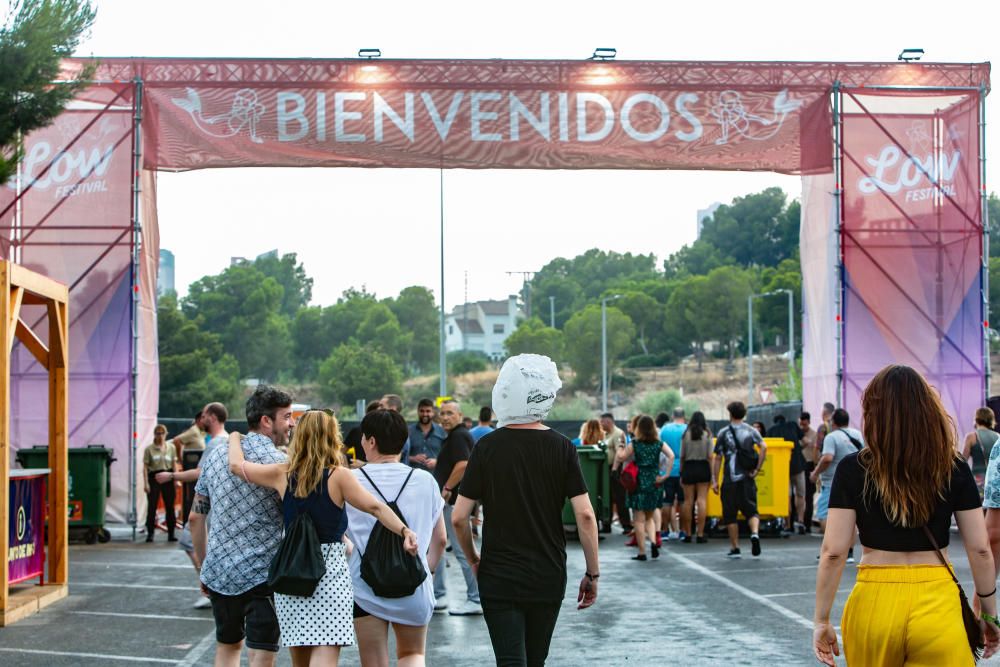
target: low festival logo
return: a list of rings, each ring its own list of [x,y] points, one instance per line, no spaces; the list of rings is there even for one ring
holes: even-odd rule
[[[222,138],[237,136],[245,130],[248,134],[251,141],[258,144],[265,143],[257,134],[258,125],[266,107],[259,102],[258,94],[255,90],[247,88],[241,89],[236,92],[228,113],[209,116],[204,113],[201,99],[197,91],[189,87],[185,98],[171,98],[173,103],[188,113],[200,130],[211,136]]]
[[[786,88],[773,97],[771,106],[772,116],[768,118],[748,111],[739,92],[731,90],[722,91],[719,95],[717,103],[710,109],[710,113],[718,120],[723,135],[715,140],[716,145],[728,144],[732,132],[747,139],[757,141],[764,141],[772,138],[779,132],[788,115],[802,107],[803,101],[789,99]]]
[[[884,145],[877,156],[865,156],[865,162],[872,168],[871,172],[858,180],[858,190],[866,196],[880,191],[889,194],[896,194],[905,190],[904,201],[911,202],[933,199],[938,192],[954,197],[956,193],[954,181],[961,156],[961,150],[948,151],[942,148],[935,151],[932,139],[928,132],[929,121],[916,120],[904,131],[909,145],[905,153],[895,141]],[[950,142],[958,141],[961,135],[960,131],[952,125],[946,129]],[[928,185],[917,187],[924,178]]]

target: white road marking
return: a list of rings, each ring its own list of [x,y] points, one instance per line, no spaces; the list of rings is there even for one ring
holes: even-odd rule
[[[93,561],[74,559],[70,561],[71,566],[81,565],[104,566],[108,568],[121,567],[132,567],[151,568],[172,569],[195,570],[190,563],[186,564],[173,564],[150,562],[130,562],[108,561]]]
[[[669,551],[668,555],[687,567],[728,587],[746,597],[765,606],[784,617],[808,629],[813,629],[813,621],[787,608],[760,594],[746,588],[684,556]]]
[[[784,593],[763,594],[763,597],[768,598],[802,596],[811,596],[815,595],[815,590],[812,591]],[[852,589],[842,589],[837,591],[837,594],[850,593]]]
[[[200,591],[200,589],[195,587],[170,586],[146,584],[130,584],[87,582],[71,582],[71,588],[76,587],[122,588],[146,589],[155,590],[168,590],[185,591],[189,592],[194,591]]]
[[[191,667],[206,653],[216,645],[216,634],[214,630],[204,636],[195,647],[191,649],[179,663],[180,667]]]
[[[818,564],[813,564],[811,565],[802,565],[778,567],[744,568],[735,569],[713,570],[712,571],[720,574],[735,573],[762,572],[767,572],[791,570],[810,569],[816,570]]]
[[[171,664],[179,664],[178,660],[147,657],[115,655],[95,653],[54,651],[46,650],[14,648],[0,647],[0,651],[6,652],[31,654],[99,659],[102,660]]]
[[[147,614],[91,611],[72,611],[69,613],[88,615],[117,617],[150,619],[169,620],[196,621],[211,621],[214,619],[210,616],[198,617],[187,616],[169,615]]]

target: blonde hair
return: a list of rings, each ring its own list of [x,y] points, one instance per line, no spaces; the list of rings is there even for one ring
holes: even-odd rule
[[[916,371],[907,366],[891,365],[876,374],[862,394],[863,428],[866,445],[857,456],[865,470],[864,497],[880,502],[891,523],[907,528],[921,527],[930,520],[939,499],[944,499],[958,455],[955,448],[957,438],[953,422],[945,410],[938,395]]]
[[[603,432],[598,419],[589,419],[581,427],[580,433],[579,437],[582,445],[588,445],[597,444],[601,442],[603,438]]]
[[[343,459],[341,453],[343,446],[338,420],[332,416],[318,410],[310,410],[303,414],[297,421],[289,447],[288,477],[290,486],[292,477],[295,481],[293,491],[296,498],[305,498],[321,483],[324,470],[332,470],[342,465]]]

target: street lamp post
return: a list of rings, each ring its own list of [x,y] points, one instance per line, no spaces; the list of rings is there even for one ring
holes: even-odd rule
[[[788,352],[789,382],[791,386],[794,382],[794,304],[793,294],[790,289],[780,289],[758,294],[748,295],[748,386],[749,404],[753,404],[754,396],[753,371],[753,299],[786,293],[788,298]]]
[[[608,409],[608,369],[607,346],[607,302],[620,298],[621,295],[614,295],[609,297],[602,297],[601,304],[602,347],[601,351],[602,357],[602,371],[601,375],[602,395],[602,414],[607,413]]]

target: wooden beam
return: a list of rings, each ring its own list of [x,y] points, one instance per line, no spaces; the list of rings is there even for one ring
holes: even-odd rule
[[[69,298],[68,287],[65,285],[43,275],[34,272],[19,265],[8,262],[10,285],[24,288],[24,289],[37,295],[62,303],[68,302]]]
[[[11,345],[0,345],[0,556],[0,609],[6,614],[9,601],[9,574],[7,558],[9,545],[9,523],[10,499],[9,495],[10,439],[10,367]],[[11,338],[9,312],[11,292],[10,280],[12,263],[0,261],[0,311],[3,315],[0,319],[0,341],[8,342]]]
[[[68,305],[64,302],[49,304],[49,341],[58,341],[59,350],[54,358],[50,352],[48,369],[49,383],[49,467],[51,471],[49,476],[48,565],[48,579],[50,583],[63,584],[68,583],[69,561],[68,536],[68,438],[69,428],[68,405]]]
[[[50,358],[49,349],[28,326],[21,318],[17,318],[15,328],[15,334],[17,338],[32,354],[35,358],[45,369],[49,369]]]
[[[22,305],[47,305],[50,301],[49,299],[36,295],[30,292],[23,292]]]
[[[9,292],[8,308],[9,326],[8,332],[10,337],[7,342],[9,350],[12,348],[16,330],[15,324],[19,318],[20,308],[24,293],[23,289],[15,286],[11,286]]]

